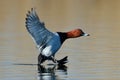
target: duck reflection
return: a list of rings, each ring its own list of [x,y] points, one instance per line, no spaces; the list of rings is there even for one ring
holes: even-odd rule
[[[45,66],[41,65],[38,65],[38,72],[39,74],[38,79],[41,80],[56,80],[65,79],[67,76],[67,66],[63,65],[56,65],[58,66],[54,65],[49,65]]]

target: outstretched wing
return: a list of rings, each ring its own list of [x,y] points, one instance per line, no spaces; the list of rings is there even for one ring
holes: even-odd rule
[[[37,46],[38,47],[39,47],[45,44],[52,38],[54,34],[45,28],[45,27],[44,23],[40,21],[38,15],[36,13],[35,9],[32,8],[30,12],[29,10],[27,14],[26,17],[27,15],[26,20],[26,27],[28,31],[32,37]]]

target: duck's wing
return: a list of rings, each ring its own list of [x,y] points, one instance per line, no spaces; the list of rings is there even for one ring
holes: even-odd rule
[[[34,8],[32,8],[30,12],[29,10],[27,14],[26,17],[27,15],[26,20],[26,27],[28,31],[32,37],[32,38],[36,44],[38,48],[39,47],[43,45],[49,41],[53,36],[54,34],[45,28],[45,26],[43,22],[41,22]]]

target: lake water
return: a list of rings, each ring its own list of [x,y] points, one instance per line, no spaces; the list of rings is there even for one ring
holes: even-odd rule
[[[118,0],[56,0],[8,0],[1,0],[0,3],[0,80],[120,80],[120,1]],[[25,17],[27,12],[32,7],[36,8],[36,10],[41,20],[44,21],[47,28],[52,31],[68,31],[76,28],[80,28],[87,33],[91,34],[90,35],[89,37],[82,37],[74,39],[70,39],[65,42],[61,48],[57,53],[56,58],[59,59],[63,58],[64,56],[68,56],[69,61],[66,65],[62,66],[44,65],[46,66],[37,66],[37,61],[38,51],[35,46],[25,27]]]

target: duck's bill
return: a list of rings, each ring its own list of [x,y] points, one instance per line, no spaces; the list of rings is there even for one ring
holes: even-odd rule
[[[83,36],[90,36],[90,34],[84,33]]]

